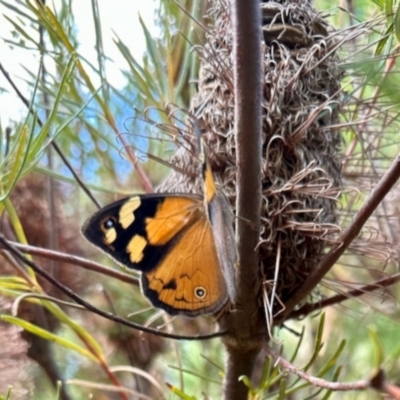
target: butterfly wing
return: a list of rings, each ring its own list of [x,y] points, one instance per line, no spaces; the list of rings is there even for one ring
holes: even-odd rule
[[[202,146],[203,155],[202,157],[204,161],[203,166],[204,192],[204,200],[207,213],[211,226],[220,267],[223,275],[231,303],[234,304],[236,299],[236,275],[235,267],[237,259],[237,249],[233,227],[232,214],[228,203],[223,194],[218,192],[210,166],[204,154],[204,149]]]
[[[198,218],[200,201],[197,196],[153,195],[141,195],[124,199],[111,204],[98,211],[83,225],[82,232],[86,239],[126,267],[140,271],[149,271],[156,267],[160,261],[183,230]]]
[[[162,308],[171,314],[180,314],[191,316],[215,312],[220,309],[227,300],[226,288],[220,268],[210,223],[205,215],[202,197],[194,195],[154,195],[135,196],[114,203],[97,212],[84,224],[82,231],[87,240],[94,244],[120,263],[128,267],[142,272],[142,291],[154,306]]]
[[[227,302],[228,296],[224,279],[220,267],[211,226],[206,216],[202,215],[190,226],[184,232],[156,268],[142,275],[142,289],[144,293],[154,306],[161,308],[173,315],[180,314],[192,317],[204,314],[215,313]]]
[[[236,274],[235,267],[237,259],[237,250],[234,232],[232,222],[232,217],[228,203],[221,193],[216,193],[211,200],[207,203],[208,211],[213,233],[214,241],[217,252],[220,268],[224,277],[227,289],[231,303],[234,304],[236,299],[235,274]]]

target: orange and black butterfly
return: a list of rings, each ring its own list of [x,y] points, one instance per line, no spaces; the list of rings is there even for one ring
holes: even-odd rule
[[[234,279],[236,256],[236,247],[230,210],[226,199],[217,190],[210,166],[202,153],[202,169],[204,181],[204,196],[193,194],[177,194],[169,193],[134,195],[111,204],[98,211],[83,225],[82,232],[86,239],[129,269],[133,269],[141,272],[141,288],[143,293],[154,306],[163,309],[171,315],[182,315],[193,317],[200,315],[216,313],[230,300],[234,303],[235,297]]]

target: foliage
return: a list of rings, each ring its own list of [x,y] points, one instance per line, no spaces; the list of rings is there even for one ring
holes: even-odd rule
[[[155,38],[141,17],[136,22],[143,29],[147,52],[139,61],[127,44],[115,34],[113,41],[123,63],[120,69],[125,82],[123,88],[113,86],[108,75],[110,64],[101,27],[101,2],[92,1],[92,15],[96,60],[90,59],[82,49],[74,15],[74,2],[62,1],[58,9],[28,1],[9,2],[1,0],[5,19],[10,23],[13,37],[8,43],[19,55],[35,52],[35,64],[24,64],[26,79],[10,78],[23,88],[20,99],[29,105],[20,121],[13,121],[10,135],[8,128],[0,130],[0,212],[4,221],[0,233],[13,241],[110,263],[108,259],[95,252],[77,237],[79,226],[92,211],[93,197],[105,203],[126,192],[149,191],[163,180],[170,169],[168,161],[179,143],[178,131],[185,129],[185,113],[195,92],[199,63],[191,44],[203,42],[204,31],[199,23],[205,11],[205,2],[161,2],[157,21],[158,34]],[[32,386],[19,382],[0,382],[3,398],[8,399],[27,392],[39,400],[45,393],[52,398],[82,398],[91,394],[120,392],[123,399],[135,394],[133,389],[147,393],[150,398],[174,396],[181,399],[218,398],[224,375],[224,357],[220,339],[205,341],[168,341],[121,326],[78,308],[29,268],[25,267],[1,249],[0,292],[4,299],[1,330],[14,324],[29,333],[24,339],[35,345],[37,336],[45,341],[49,354],[61,367],[47,364],[37,355],[29,355],[39,365],[30,364],[35,382]],[[344,150],[353,149],[346,160],[351,165],[345,177],[356,189],[342,195],[342,225],[348,225],[366,197],[370,182],[359,178],[371,174],[375,183],[399,151],[396,119],[400,102],[395,60],[400,33],[398,10],[389,2],[370,2],[358,6],[352,14],[336,13],[331,18],[338,27],[345,28],[356,18],[372,34],[359,42],[358,36],[343,49],[341,67],[346,74],[341,85],[348,101],[342,115]],[[385,287],[386,293],[367,293],[363,301],[349,300],[319,316],[293,321],[275,331],[274,350],[304,373],[333,382],[369,379],[382,367],[389,380],[395,380],[399,371],[397,333],[398,295],[392,287]],[[135,314],[130,319],[144,325],[165,325],[176,333],[205,334],[213,330],[212,319],[178,320],[171,324],[168,317],[145,309],[147,305],[134,285],[79,268],[84,264],[76,260],[59,259],[46,250],[39,256],[25,255],[90,303],[119,315]],[[346,290],[346,283],[370,282],[395,273],[397,258],[387,255],[387,246],[378,229],[396,242],[398,231],[393,233],[388,215],[398,215],[394,200],[385,203],[384,222],[378,213],[371,221],[373,226],[330,273],[320,291],[322,297]],[[257,365],[258,378],[255,383],[245,376],[240,379],[248,387],[250,399],[319,398],[364,398],[365,392],[337,392],[314,385],[286,371],[271,354],[264,353]],[[48,384],[44,388],[38,384],[46,374],[63,380],[62,388]],[[367,143],[350,121],[366,120]],[[1,60],[3,77],[7,70],[7,60]],[[380,397],[372,391],[368,391],[369,398]],[[108,270],[97,267],[106,276]],[[365,104],[372,105],[367,114]],[[189,19],[183,9],[195,18]],[[369,145],[375,152],[366,152]]]

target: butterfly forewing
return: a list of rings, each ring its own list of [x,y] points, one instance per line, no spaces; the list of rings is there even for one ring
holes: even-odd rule
[[[104,251],[120,263],[129,268],[141,271],[149,271],[156,267],[182,233],[186,229],[200,216],[202,204],[200,197],[193,195],[182,196],[174,195],[142,195],[124,199],[107,206],[96,213],[84,224],[82,231],[86,239]]]

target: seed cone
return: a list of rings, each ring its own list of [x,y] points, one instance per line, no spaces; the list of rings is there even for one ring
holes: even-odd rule
[[[340,192],[341,182],[341,171],[338,153],[341,141],[339,132],[332,127],[338,122],[339,86],[340,74],[337,67],[338,60],[334,50],[333,30],[307,0],[301,0],[296,2],[269,2],[261,5],[263,20],[263,131],[262,230],[260,234],[260,277],[265,284],[264,288],[269,294],[278,264],[279,270],[276,294],[283,304],[299,288],[309,272],[315,268],[333,234],[338,232],[336,210],[336,200]],[[228,1],[211,1],[208,13],[213,23],[206,36],[206,44],[197,47],[201,60],[201,65],[198,92],[192,102],[191,111],[200,122],[208,145],[208,155],[216,178],[234,210],[236,193],[236,167],[235,162],[232,27]],[[199,184],[195,180],[184,177],[174,171],[162,188],[172,191],[188,191]],[[172,162],[182,168],[193,163],[193,157],[184,151],[179,151]],[[275,313],[281,309],[279,301],[275,301]]]

